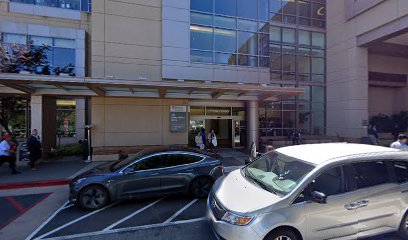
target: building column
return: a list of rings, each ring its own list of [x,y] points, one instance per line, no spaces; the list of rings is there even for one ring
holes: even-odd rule
[[[253,141],[254,142],[259,150],[259,106],[258,101],[249,101],[248,100],[246,109],[247,111],[247,148],[249,149]]]
[[[76,99],[75,114],[76,134],[76,142],[78,142],[80,140],[85,138],[85,129],[86,121],[85,123],[86,115],[86,100],[83,98],[79,99]]]
[[[37,129],[42,143],[43,151],[43,158],[46,159],[52,148],[56,148],[56,98],[52,97],[44,96],[31,96],[31,129]]]

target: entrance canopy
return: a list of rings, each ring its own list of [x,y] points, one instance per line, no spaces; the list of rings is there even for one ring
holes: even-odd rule
[[[7,94],[51,95],[70,96],[96,96],[119,97],[158,98],[183,99],[207,99],[232,100],[281,101],[304,93],[304,88],[287,88],[271,86],[264,84],[250,84],[228,83],[193,81],[183,81],[167,80],[157,81],[135,80],[111,79],[70,77],[15,74],[0,74],[0,93]]]

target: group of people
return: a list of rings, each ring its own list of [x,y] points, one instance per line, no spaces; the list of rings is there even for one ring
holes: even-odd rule
[[[391,143],[390,147],[393,148],[397,149],[401,149],[408,150],[408,137],[406,134],[402,134],[398,133],[395,131],[394,130],[392,134],[396,140],[395,142]],[[379,140],[378,142],[379,137],[376,126],[374,125],[369,125],[367,131],[370,142],[373,145],[379,145]]]
[[[4,163],[8,163],[12,174],[17,174],[22,173],[16,170],[16,155],[18,143],[13,136],[7,134],[2,136],[2,140],[0,143],[0,167]],[[30,136],[27,140],[27,147],[29,158],[29,165],[32,170],[36,170],[35,165],[36,161],[41,158],[42,154],[42,148],[40,140],[38,135],[38,131],[35,129],[33,129]]]
[[[208,135],[208,139],[206,136],[206,132],[204,128],[202,128],[200,132],[199,130],[197,134],[195,137],[195,143],[197,148],[201,150],[206,150],[204,149],[208,148],[213,151],[215,151],[217,146],[218,146],[217,138],[214,130],[211,130],[209,134]]]

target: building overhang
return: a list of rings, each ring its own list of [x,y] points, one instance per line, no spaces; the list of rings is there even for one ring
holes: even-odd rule
[[[237,100],[278,101],[291,98],[299,95],[305,92],[303,88],[277,87],[264,84],[247,84],[197,81],[187,81],[165,80],[156,81],[136,80],[93,78],[52,76],[48,76],[29,74],[10,74],[2,73],[0,76],[0,94],[50,95],[65,96],[95,96],[118,97],[160,98],[176,99]]]

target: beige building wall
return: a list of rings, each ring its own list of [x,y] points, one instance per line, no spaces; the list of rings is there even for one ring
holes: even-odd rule
[[[161,80],[161,7],[162,5],[161,0],[133,0],[117,1],[99,0],[93,2],[93,7],[91,19],[92,27],[92,46],[91,63],[92,67],[91,76],[93,77],[135,80],[141,79],[146,80]]]
[[[369,117],[377,115],[381,113],[384,114],[391,115],[408,109],[408,87],[398,88],[389,88],[385,87],[369,86]],[[408,75],[408,59],[404,58],[395,57],[372,54],[369,54],[368,63],[369,71],[376,72],[386,73],[401,74]]]
[[[188,136],[187,131],[182,133],[174,133],[170,132],[170,105],[182,105],[187,106],[187,100],[150,99],[132,98],[92,97],[92,143],[93,147],[102,147],[106,146],[111,147],[137,146],[144,145],[168,145],[172,144],[188,145]]]
[[[358,2],[351,0],[327,1],[327,15],[329,16],[327,20],[327,134],[332,136],[338,133],[345,137],[358,138],[366,135],[366,128],[362,125],[368,120],[369,96],[368,78],[369,62],[369,58],[367,48],[357,46],[357,39],[360,35],[373,30],[387,23],[408,15],[408,1],[404,0],[396,0],[378,1],[377,5],[369,6],[371,1],[365,1],[368,9],[364,9],[364,2],[359,0],[359,8],[366,11],[353,11],[357,13],[352,15],[353,7]],[[384,36],[389,33],[384,32]]]

